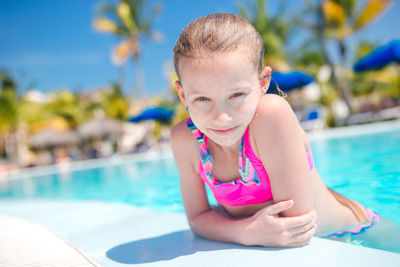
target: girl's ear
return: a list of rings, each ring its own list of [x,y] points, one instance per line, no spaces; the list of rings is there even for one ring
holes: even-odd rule
[[[178,80],[176,81],[175,82],[175,87],[176,85],[178,95],[182,104],[186,106],[187,106],[187,104],[185,96],[183,91],[181,82]]]
[[[261,89],[262,93],[266,93],[269,87],[271,80],[271,74],[272,70],[271,67],[268,66],[264,68],[261,74]]]

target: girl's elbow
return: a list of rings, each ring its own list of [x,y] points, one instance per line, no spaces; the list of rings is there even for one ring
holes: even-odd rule
[[[191,230],[195,235],[201,237],[205,237],[202,234],[201,227],[198,226],[200,226],[200,222],[197,222],[199,221],[195,219],[197,218],[193,218],[189,219],[188,217],[188,223]]]

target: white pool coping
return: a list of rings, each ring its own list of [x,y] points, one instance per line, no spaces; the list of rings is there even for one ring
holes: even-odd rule
[[[308,137],[312,140],[324,139],[337,138],[342,138],[363,135],[382,133],[392,131],[396,131],[400,130],[400,120],[394,120],[392,121],[378,122],[366,124],[349,126],[333,128],[323,130],[319,131],[309,132],[307,133]]]
[[[381,266],[390,267],[399,266],[400,254],[357,246],[335,241],[314,237],[308,246],[297,248],[287,248],[283,249],[256,247],[245,247],[231,244],[215,242],[195,237],[190,231],[184,214],[174,213],[163,213],[135,207],[131,205],[88,201],[22,200],[1,199],[0,204],[0,213],[40,223],[72,243],[97,262],[105,266],[128,266],[132,265],[149,266],[278,266],[367,266]]]

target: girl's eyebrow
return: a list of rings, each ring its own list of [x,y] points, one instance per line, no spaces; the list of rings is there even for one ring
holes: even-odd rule
[[[193,93],[188,93],[187,96],[190,97],[202,96],[206,95],[206,93],[200,92],[191,92]]]
[[[249,90],[251,89],[247,86],[242,86],[244,87],[237,87],[232,90],[233,91],[244,91]]]
[[[244,87],[237,87],[231,90],[231,93],[234,93],[242,91],[246,92],[251,91],[251,88],[247,86],[242,86]],[[207,94],[206,92],[194,91],[195,92],[188,93],[187,97],[188,96],[189,97],[206,96]]]

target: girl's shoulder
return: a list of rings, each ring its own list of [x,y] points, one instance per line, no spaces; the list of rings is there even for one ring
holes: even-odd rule
[[[279,137],[281,139],[290,136],[290,134],[299,133],[300,127],[298,120],[289,103],[282,97],[277,95],[268,94],[262,96],[257,107],[255,115],[250,125],[253,135],[255,139],[262,139],[266,142],[266,137],[270,137],[274,140]]]
[[[176,124],[171,130],[171,141],[172,145],[177,145],[193,143],[196,141],[192,133],[188,127],[186,123],[186,120],[182,120],[182,121]]]
[[[272,124],[276,126],[279,125],[283,125],[287,124],[291,122],[297,122],[297,119],[290,105],[283,97],[276,95],[271,94],[267,94],[262,96],[257,107],[255,115],[252,123],[257,125],[262,124],[260,125],[268,124]]]
[[[171,129],[171,133],[170,138],[171,144],[174,154],[185,154],[189,158],[197,158],[198,154],[199,154],[198,149],[198,143],[195,137],[191,131],[186,124],[185,119],[177,124]]]

